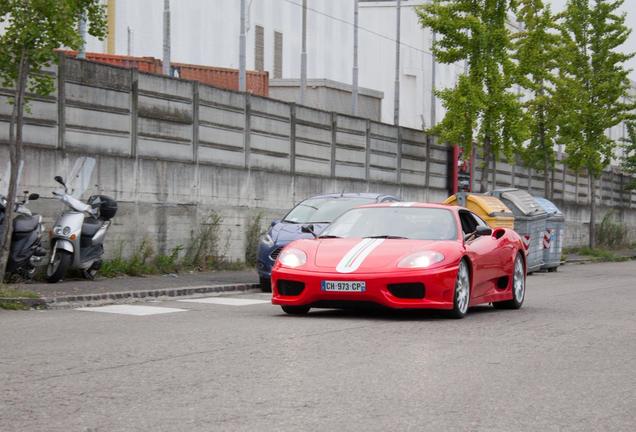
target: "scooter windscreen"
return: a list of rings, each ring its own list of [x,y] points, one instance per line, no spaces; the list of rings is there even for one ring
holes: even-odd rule
[[[75,162],[72,169],[66,178],[64,178],[69,191],[69,195],[79,200],[83,193],[88,189],[91,184],[91,178],[96,162],[94,158],[88,157],[80,157]]]

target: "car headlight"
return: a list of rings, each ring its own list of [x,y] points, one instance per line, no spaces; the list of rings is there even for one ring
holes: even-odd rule
[[[307,261],[307,257],[306,253],[299,249],[292,248],[290,249],[286,249],[279,255],[278,259],[282,265],[287,267],[294,268],[304,265]]]
[[[261,241],[263,243],[267,246],[269,247],[273,245],[274,243],[274,241],[270,235],[271,234],[264,234],[266,235],[262,236]]]
[[[398,264],[398,268],[427,268],[431,266],[444,260],[444,256],[442,253],[434,251],[422,251],[410,255],[402,259]]]

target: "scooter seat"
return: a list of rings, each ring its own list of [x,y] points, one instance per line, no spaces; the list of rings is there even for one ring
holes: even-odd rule
[[[82,227],[82,237],[92,238],[103,225],[101,221],[94,219],[86,219]]]
[[[33,231],[37,229],[39,223],[39,219],[38,215],[34,216],[18,215],[14,220],[14,233],[28,233]]]

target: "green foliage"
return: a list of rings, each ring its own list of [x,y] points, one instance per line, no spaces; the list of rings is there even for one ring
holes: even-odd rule
[[[516,12],[517,21],[521,24],[522,30],[513,35],[514,57],[517,63],[516,74],[516,82],[529,93],[530,97],[524,103],[530,134],[529,142],[520,151],[526,166],[545,172],[554,166],[555,160],[554,146],[556,142],[558,109],[553,93],[558,65],[557,54],[560,43],[560,35],[557,31],[557,24],[549,6],[541,0],[519,0]],[[547,175],[546,183],[550,182]]]
[[[106,33],[106,21],[105,8],[100,0],[1,0],[0,5],[0,25],[4,26],[3,31],[0,35],[0,83],[5,87],[13,87],[18,80],[21,58],[25,55],[31,72],[29,83],[29,91],[43,96],[52,93],[54,83],[51,76],[42,73],[42,68],[57,60],[54,50],[61,47],[77,49],[83,44],[78,29],[80,18],[84,13],[88,20],[88,33],[102,40]]]
[[[593,2],[586,0],[569,0],[565,10],[560,16],[562,44],[557,57],[559,61],[559,76],[557,82],[557,95],[560,109],[559,124],[560,139],[567,153],[566,164],[578,173],[586,169],[595,179],[611,161],[616,142],[605,134],[608,129],[631,117],[629,112],[635,106],[624,101],[630,86],[629,71],[624,65],[633,55],[620,52],[619,48],[628,38],[630,30],[625,24],[625,14],[619,14],[618,10],[625,1],[597,0]]]
[[[627,229],[623,224],[616,220],[616,212],[613,210],[609,210],[603,218],[599,226],[596,227],[597,238],[599,245],[611,248],[623,247],[628,245],[627,236]]]
[[[524,141],[527,134],[527,127],[518,97],[512,91],[515,66],[511,58],[511,36],[506,24],[507,14],[514,1],[502,0],[479,2],[472,0],[434,0],[418,7],[417,11],[421,24],[440,35],[432,49],[439,63],[452,64],[464,61],[467,65],[467,72],[459,77],[455,87],[438,91],[438,95],[447,111],[445,117],[432,131],[440,136],[443,141],[461,146],[467,154],[471,154],[473,142],[479,147],[484,158],[482,170],[482,188],[488,185],[488,167],[490,162],[502,155],[511,160],[517,147]]]
[[[636,121],[626,121],[627,138],[623,144],[624,153],[622,163],[622,167],[628,174],[636,175]],[[625,187],[629,190],[636,189],[636,179],[632,178]]]
[[[215,212],[211,212],[205,219],[203,223],[198,230],[191,233],[191,242],[186,251],[184,262],[186,266],[201,269],[214,268],[223,260],[219,250],[220,230],[222,221],[222,217]]]
[[[581,248],[571,248],[564,251],[564,255],[576,254],[584,256],[594,258],[595,261],[608,262],[619,262],[628,260],[628,258],[620,256],[616,254],[611,251],[601,248],[579,247]]]
[[[263,231],[261,227],[263,217],[263,213],[258,213],[247,225],[245,235],[246,235],[245,250],[245,263],[251,266],[255,266],[257,262],[257,250],[260,237],[263,235]]]

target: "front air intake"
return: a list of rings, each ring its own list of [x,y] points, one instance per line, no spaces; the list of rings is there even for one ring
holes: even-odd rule
[[[425,294],[425,286],[421,283],[403,283],[401,284],[389,284],[388,289],[392,295],[399,298],[408,299],[420,299],[424,298]]]
[[[293,281],[285,280],[278,280],[277,283],[278,293],[283,296],[298,296],[303,290],[306,285],[302,282]]]

